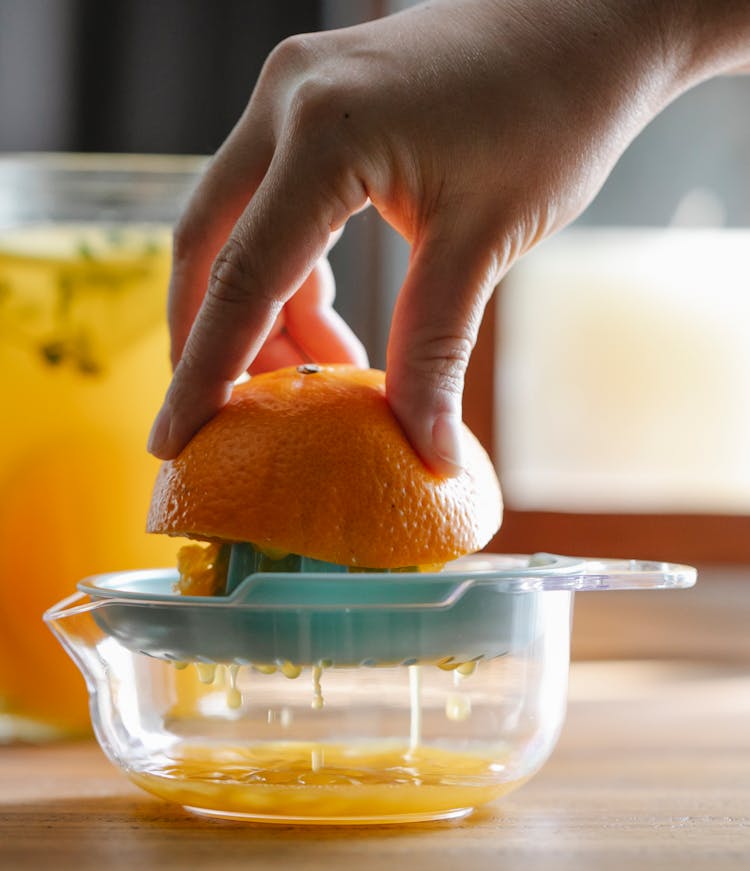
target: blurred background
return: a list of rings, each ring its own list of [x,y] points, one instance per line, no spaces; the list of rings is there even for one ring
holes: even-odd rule
[[[100,163],[17,160],[17,152],[176,155],[209,155],[219,146],[243,110],[267,53],[288,34],[359,23],[411,5],[390,0],[321,0],[317,2],[221,0],[0,0],[0,383],[7,401],[0,443],[0,691],[6,709],[38,727],[77,729],[85,719],[76,676],[39,621],[40,612],[91,572],[172,563],[175,544],[149,540],[141,532],[156,464],[142,450],[169,376],[163,315],[169,263],[169,228],[202,168],[201,160],[161,158]],[[578,608],[578,656],[676,655],[750,659],[744,628],[750,615],[744,565],[750,562],[750,300],[747,259],[750,242],[750,77],[727,77],[704,84],[676,101],[629,148],[596,200],[574,227],[543,243],[512,270],[489,309],[468,378],[465,415],[496,459],[507,501],[507,519],[493,549],[518,552],[547,551],[674,560],[708,566],[706,585],[687,595],[615,594],[606,612],[590,598]],[[406,269],[408,248],[371,210],[352,219],[331,257],[338,282],[337,307],[367,345],[374,365],[383,366],[392,305]],[[34,682],[48,673],[46,701]]]

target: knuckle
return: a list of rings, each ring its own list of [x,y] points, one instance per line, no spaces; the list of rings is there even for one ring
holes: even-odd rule
[[[367,137],[364,125],[356,120],[365,115],[360,109],[363,99],[357,88],[343,82],[335,75],[323,75],[316,74],[307,77],[296,85],[289,98],[287,121],[291,134],[290,139],[298,143],[308,165],[314,165],[321,196],[327,203],[332,216],[331,225],[337,229],[353,212],[365,206],[369,195],[364,179],[369,175],[366,141]]]
[[[225,244],[212,264],[207,292],[207,296],[212,300],[223,303],[245,303],[254,289],[256,272],[251,265],[241,245],[235,240],[230,238]]]
[[[178,402],[183,400],[185,394],[189,388],[189,384],[193,383],[201,371],[200,362],[196,354],[194,347],[194,343],[188,342],[185,347],[175,372],[172,382],[169,389],[170,395]],[[187,382],[188,388],[185,387]]]
[[[297,72],[307,67],[311,62],[314,55],[313,45],[314,35],[310,34],[296,34],[288,37],[276,45],[267,58],[264,68],[264,72],[271,75],[282,74],[291,71]]]
[[[330,181],[326,191],[326,198],[329,209],[329,231],[339,229],[345,222],[349,216],[364,206],[368,198],[368,193],[364,184],[359,176],[343,164],[331,166],[329,173]]]
[[[254,258],[249,255],[245,246],[236,237],[230,237],[213,262],[206,294],[209,305],[247,305],[251,300],[262,304],[274,310],[280,308],[282,303],[268,287],[267,283],[262,280],[262,270]]]
[[[356,105],[358,98],[348,87],[330,79],[308,78],[297,86],[290,102],[289,120],[296,137],[314,164],[322,193],[329,199],[334,210],[347,216],[367,203],[368,193],[363,180],[368,175],[367,162],[364,158],[364,139],[357,124],[352,124],[344,117],[359,115]]]
[[[332,90],[331,83],[317,77],[309,77],[298,84],[293,91],[290,102],[290,111],[297,124],[304,128],[310,128],[322,132],[325,128],[318,127],[323,123],[329,104],[329,96]]]
[[[474,338],[464,333],[440,332],[416,337],[412,344],[407,362],[410,370],[417,378],[428,383],[434,389],[453,395],[462,394],[465,374],[474,345]]]
[[[322,134],[341,134],[343,128],[340,122],[346,115],[350,115],[356,96],[351,86],[332,75],[315,74],[307,76],[295,86],[290,102],[290,113],[298,125],[305,129]]]

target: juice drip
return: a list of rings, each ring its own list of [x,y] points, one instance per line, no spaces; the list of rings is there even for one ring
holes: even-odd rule
[[[196,662],[195,667],[199,682],[206,685],[219,684],[226,687],[227,706],[231,709],[239,709],[242,705],[242,694],[238,686],[239,664],[233,663],[228,665]],[[422,665],[408,665],[410,702],[410,748],[417,748],[421,742],[421,706]],[[468,697],[460,693],[453,693],[446,697],[445,714],[448,719],[456,721],[467,719],[471,713],[471,703]],[[266,664],[251,664],[251,668],[260,674],[271,675],[277,672],[289,679],[296,679],[303,673],[303,667],[285,660],[280,665]],[[434,664],[442,670],[452,671],[454,686],[458,686],[476,670],[477,660],[453,663],[441,660]],[[311,667],[312,691],[311,707],[315,710],[322,710],[325,702],[322,690],[322,679],[324,668],[330,664],[327,660]],[[186,669],[190,663],[183,661],[172,661],[172,666],[179,671]]]
[[[267,714],[267,722],[270,724],[278,722],[282,729],[288,729],[292,724],[294,717],[292,710],[289,707],[285,706],[278,710],[268,709]]]
[[[421,720],[422,708],[421,697],[422,677],[421,666],[412,664],[409,668],[410,710],[410,731],[409,754],[413,755],[419,747],[421,743],[422,724]]]
[[[439,660],[435,663],[440,670],[457,672],[464,676],[469,676],[475,671],[478,661],[483,657],[479,657],[468,661],[456,660],[451,656]]]
[[[290,679],[296,679],[302,673],[302,667],[294,664],[286,660],[279,668],[279,671],[286,677]]]
[[[445,715],[447,719],[458,722],[463,721],[469,718],[471,714],[471,701],[470,697],[463,693],[459,692],[449,694],[446,698],[445,707]],[[459,688],[465,679],[475,672],[477,661],[469,661],[458,666],[452,671],[454,687]]]
[[[322,665],[315,665],[312,670],[313,692],[313,698],[311,703],[311,707],[316,710],[322,709],[324,705],[324,699],[322,693],[321,680],[323,669]]]
[[[237,677],[239,666],[235,664],[232,664],[227,667],[229,678],[229,685],[227,689],[227,706],[231,709],[239,709],[242,704],[242,697],[240,692],[237,687]]]
[[[445,715],[447,719],[456,722],[466,721],[471,716],[471,702],[469,698],[462,694],[455,693],[447,696],[445,706]]]
[[[217,668],[217,664],[196,663],[195,665],[199,681],[205,684],[210,684],[214,682],[216,676]]]

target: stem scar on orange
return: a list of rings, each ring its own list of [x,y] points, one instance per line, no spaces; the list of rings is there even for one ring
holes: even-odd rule
[[[384,372],[341,365],[291,367],[255,376],[235,388],[228,404],[195,435],[178,457],[163,464],[157,478],[148,520],[148,531],[214,541],[247,542],[279,552],[288,552],[351,567],[393,568],[445,562],[482,548],[501,525],[503,500],[492,462],[470,430],[463,428],[465,467],[457,477],[440,477],[426,468],[408,441],[386,400]]]

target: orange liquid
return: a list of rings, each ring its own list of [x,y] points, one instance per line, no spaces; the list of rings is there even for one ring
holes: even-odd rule
[[[40,618],[46,608],[74,591],[76,582],[89,574],[113,570],[173,565],[178,544],[164,538],[144,534],[145,516],[158,463],[144,452],[147,434],[169,380],[164,312],[170,261],[169,231],[161,227],[104,228],[58,225],[0,232],[0,389],[3,424],[0,430],[0,715],[8,714],[68,732],[88,730],[88,704],[83,679]]]
[[[322,824],[411,822],[460,816],[521,786],[523,779],[509,779],[503,751],[493,748],[471,753],[432,746],[422,741],[421,666],[409,667],[410,716],[409,740],[376,738],[335,742],[282,739],[251,743],[213,738],[184,739],[172,753],[122,765],[132,782],[155,795],[205,814],[262,822]],[[317,711],[324,707],[326,673],[320,666],[298,666],[286,661],[278,665],[233,666],[179,662],[173,676],[175,702],[166,715],[172,726],[200,722],[210,708],[212,717],[220,716],[223,695],[227,713],[238,710],[240,723],[245,705],[254,695],[245,681],[253,672],[281,675],[291,681],[302,680],[309,688],[310,707]],[[471,714],[466,696],[457,689],[473,669],[466,668],[455,680],[456,692],[446,695],[445,716],[449,721],[465,720]],[[296,717],[289,708],[279,710],[275,728],[290,729]],[[210,719],[205,720],[206,729],[211,729]]]
[[[493,758],[423,746],[412,749],[391,744],[337,745],[333,744],[277,742],[252,747],[216,746],[183,746],[180,755],[126,773],[134,783],[157,796],[209,814],[266,822],[359,823],[413,822],[461,815],[520,786],[523,781],[503,781],[502,762]]]

